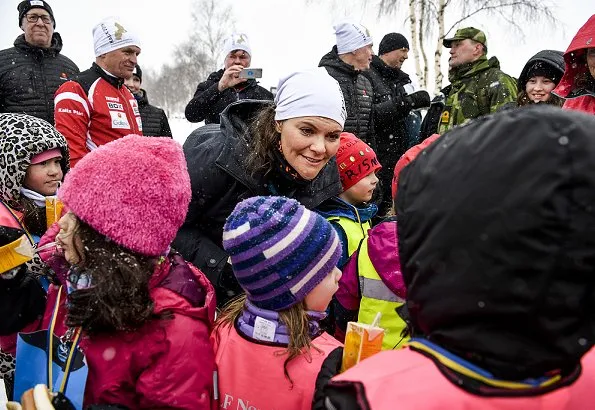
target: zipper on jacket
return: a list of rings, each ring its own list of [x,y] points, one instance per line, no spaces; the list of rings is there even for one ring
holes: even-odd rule
[[[132,109],[130,101],[122,90],[121,88],[117,88],[118,92],[123,99],[128,104],[125,104],[126,108],[126,112],[128,115],[129,109]],[[132,116],[128,118],[130,118],[134,120],[134,124],[132,126],[131,131],[136,134],[139,134],[139,131],[137,119],[136,115],[132,111]],[[139,109],[139,118],[140,116],[140,107]],[[138,106],[138,102],[137,100],[137,104]],[[126,86],[121,86],[124,87]],[[142,118],[141,121],[142,123]]]
[[[42,83],[43,90],[41,93],[44,99],[46,114],[49,119],[49,113],[53,111],[50,106],[50,99],[53,104],[53,95],[51,96],[52,98],[47,98],[48,89],[47,84],[46,78],[44,70],[44,58],[43,54],[40,60],[40,71],[41,75],[40,75]],[[51,124],[54,125],[55,121],[52,116]]]
[[[352,96],[352,106],[354,109],[355,118],[356,126],[356,137],[361,138],[360,133],[361,135],[360,128],[360,120],[359,107],[357,104],[358,89],[357,86],[357,79],[359,75],[355,76],[353,82],[353,88],[354,92]]]

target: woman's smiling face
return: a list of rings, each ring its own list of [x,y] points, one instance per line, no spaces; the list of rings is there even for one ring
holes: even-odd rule
[[[336,153],[339,146],[339,138],[343,128],[335,121],[325,117],[299,117],[277,122],[276,126],[281,135],[281,150],[285,159],[304,180],[313,180]]]

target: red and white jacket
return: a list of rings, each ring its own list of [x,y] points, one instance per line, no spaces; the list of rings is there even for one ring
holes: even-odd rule
[[[138,103],[132,94],[123,83],[123,79],[113,77],[94,62],[91,68],[81,73],[72,80],[61,85],[55,93],[55,128],[66,137],[70,153],[70,163],[72,168],[86,154],[97,147],[130,134],[142,135],[142,126]]]

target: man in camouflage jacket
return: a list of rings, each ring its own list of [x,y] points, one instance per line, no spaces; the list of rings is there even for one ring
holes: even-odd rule
[[[497,111],[502,105],[516,100],[517,89],[515,79],[501,71],[499,62],[496,57],[487,58],[487,42],[485,34],[481,30],[471,27],[457,30],[454,37],[443,40],[443,46],[450,48],[449,71],[449,79],[451,84],[444,89],[446,96],[445,106],[440,117],[438,128],[440,134],[457,125],[463,124],[471,119]]]

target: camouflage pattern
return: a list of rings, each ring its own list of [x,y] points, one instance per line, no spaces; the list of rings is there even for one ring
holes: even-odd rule
[[[487,49],[487,39],[485,33],[482,31],[473,27],[468,27],[457,30],[453,38],[443,39],[443,45],[447,48],[451,48],[452,42],[466,39],[470,39],[480,43]]]
[[[484,55],[480,59],[452,70],[448,75],[451,82],[450,89],[445,101],[445,106],[442,112],[438,128],[440,134],[457,125],[463,124],[471,119],[495,112],[502,106],[507,103],[516,101],[517,93],[517,85],[515,79],[501,71],[498,59],[494,56],[488,60]]]

